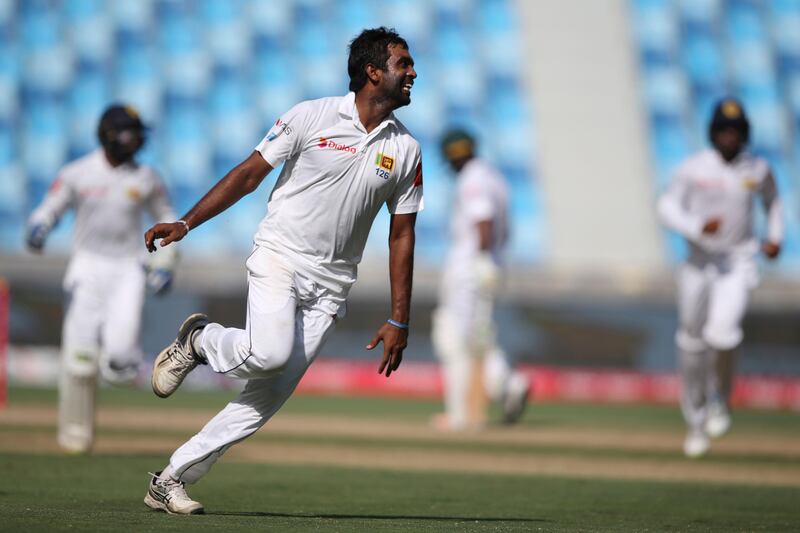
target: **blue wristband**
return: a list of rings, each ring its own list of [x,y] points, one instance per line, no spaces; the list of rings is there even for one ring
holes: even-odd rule
[[[387,319],[387,323],[397,328],[405,330],[409,329],[409,325],[396,321],[392,319]]]

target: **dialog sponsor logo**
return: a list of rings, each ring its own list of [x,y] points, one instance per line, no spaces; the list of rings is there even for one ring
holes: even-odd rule
[[[341,144],[339,144],[332,140],[329,140],[320,136],[318,146],[320,148],[328,148],[351,153],[352,154],[356,154],[357,150],[355,147],[348,146]]]

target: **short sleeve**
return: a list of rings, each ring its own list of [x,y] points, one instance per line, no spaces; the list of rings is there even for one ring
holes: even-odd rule
[[[493,219],[497,214],[497,210],[493,201],[488,179],[481,179],[481,176],[467,180],[464,184],[459,198],[462,210],[467,219],[475,223]]]
[[[390,213],[395,214],[408,214],[418,212],[424,210],[423,189],[423,169],[421,153],[417,144],[412,164],[405,168],[405,173],[401,176],[393,193],[387,201],[387,206]]]
[[[71,171],[75,166],[69,165],[60,171],[55,180],[51,185],[40,205],[30,215],[28,223],[31,225],[42,224],[48,227],[54,227],[67,209],[74,206],[76,198],[74,179],[74,173]]]
[[[274,168],[297,154],[301,148],[308,129],[312,111],[310,102],[302,102],[292,108],[278,119],[254,150],[259,152],[267,163]]]

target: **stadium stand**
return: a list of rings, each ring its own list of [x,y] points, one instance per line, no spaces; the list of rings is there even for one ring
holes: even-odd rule
[[[437,138],[450,125],[468,126],[477,133],[485,155],[499,164],[512,182],[513,212],[517,225],[512,247],[515,262],[534,262],[542,252],[543,221],[536,193],[534,126],[518,69],[520,32],[513,0],[411,0],[292,0],[266,3],[249,0],[122,0],[111,2],[96,0],[1,0],[0,9],[0,252],[21,252],[24,221],[30,209],[40,201],[60,165],[96,147],[95,126],[101,110],[113,100],[135,104],[152,130],[143,158],[163,173],[179,211],[185,210],[234,164],[245,157],[278,115],[302,99],[346,93],[346,45],[363,27],[390,24],[409,40],[420,74],[411,107],[397,113],[423,144],[427,210],[419,220],[418,255],[422,260],[437,261],[443,252],[441,240],[446,230],[450,177],[438,153]],[[221,254],[246,251],[257,223],[263,215],[270,183],[236,209],[201,229],[206,237],[187,241],[185,250],[192,254]],[[62,228],[53,235],[50,248],[66,252],[70,233]],[[368,245],[374,253],[385,254],[385,238],[376,230]],[[386,226],[387,214],[382,213],[376,224]]]
[[[664,187],[681,159],[706,144],[707,121],[715,101],[728,94],[741,99],[749,113],[753,128],[752,151],[769,159],[786,202],[787,234],[781,268],[795,267],[800,261],[800,225],[796,177],[800,162],[800,0],[631,0],[631,19],[640,60],[644,103],[648,113],[652,154],[658,187]],[[675,236],[669,243],[672,258],[678,259],[683,253],[681,241]]]

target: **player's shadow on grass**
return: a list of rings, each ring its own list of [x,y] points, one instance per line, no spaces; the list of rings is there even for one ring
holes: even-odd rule
[[[483,517],[445,516],[392,515],[359,515],[337,514],[315,514],[260,512],[256,511],[250,512],[226,512],[222,511],[218,512],[212,512],[206,511],[205,515],[228,516],[246,516],[280,518],[301,518],[306,519],[310,518],[331,519],[351,519],[374,520],[420,520],[443,521],[486,522],[516,522],[520,523],[531,522],[551,522],[551,520],[535,518]]]

